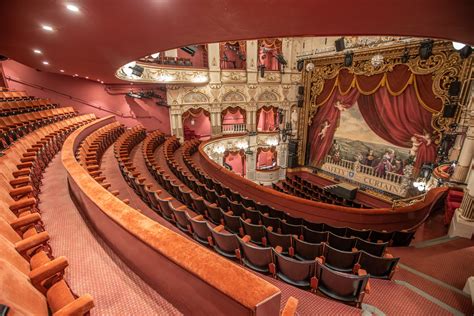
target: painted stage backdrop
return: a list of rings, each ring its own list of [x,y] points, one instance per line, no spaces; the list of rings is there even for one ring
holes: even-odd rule
[[[403,175],[403,167],[410,162],[410,149],[396,146],[384,140],[375,134],[366,123],[360,112],[357,103],[356,105],[341,112],[340,121],[335,133],[333,143],[328,155],[336,162],[342,159],[352,161],[359,161],[361,164],[370,166],[375,169],[377,174],[382,175],[388,171]]]

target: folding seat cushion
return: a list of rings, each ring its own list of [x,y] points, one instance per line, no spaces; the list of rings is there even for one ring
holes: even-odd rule
[[[199,242],[203,244],[208,245],[209,243],[209,239],[211,236],[211,230],[208,225],[207,221],[205,220],[204,219],[202,215],[197,215],[199,216],[191,217],[186,211],[185,214],[191,226],[193,238]]]
[[[342,237],[346,235],[346,227],[337,227],[329,225],[330,224],[325,224],[324,227],[325,230],[334,234]]]
[[[295,258],[299,260],[313,260],[318,257],[322,256],[324,253],[324,244],[320,243],[311,243],[294,238],[293,240],[294,254]]]
[[[316,231],[314,231],[306,227],[303,227],[303,240],[309,243],[313,243],[318,244],[323,242],[327,242],[329,234],[327,231],[322,232]]]
[[[284,234],[289,234],[294,235],[298,237],[302,235],[302,231],[303,227],[302,225],[295,225],[287,223],[283,221],[281,221],[280,228],[281,233]]]
[[[324,247],[325,251],[324,256],[325,257],[324,264],[332,269],[337,271],[351,273],[353,270],[355,265],[358,261],[360,255],[360,251],[342,251],[332,247],[328,245]]]
[[[362,250],[375,256],[382,257],[388,244],[387,242],[383,243],[374,243],[363,240],[359,238],[356,238],[356,242],[354,247],[358,250]]]
[[[268,245],[274,248],[276,247],[280,247],[281,249],[281,253],[286,255],[290,254],[291,255],[293,254],[292,241],[292,236],[290,235],[279,234],[268,229],[266,229],[266,239],[267,245]]]
[[[399,258],[387,257],[381,257],[375,256],[364,251],[361,251],[360,256],[356,270],[360,267],[360,268],[364,269],[371,278],[392,279],[394,273],[399,260]]]
[[[328,243],[330,246],[343,251],[351,251],[354,246],[355,246],[356,238],[351,238],[341,237],[330,232],[328,238]]]
[[[272,227],[274,232],[277,232],[280,228],[280,224],[281,220],[279,218],[275,217],[271,217],[262,215],[260,218],[262,223],[265,227]]]
[[[396,232],[395,232],[392,238],[392,241],[391,246],[394,247],[398,247],[409,246],[412,240],[414,239],[416,231],[398,231]]]
[[[324,231],[324,224],[322,223],[317,223],[313,222],[303,219],[303,225],[305,226],[309,229],[320,232]]]
[[[315,268],[316,260],[300,261],[284,256],[277,252],[278,251],[273,250],[274,259],[275,265],[276,276],[280,279],[290,284],[298,287],[305,288],[316,287]]]
[[[215,204],[206,204],[206,206],[207,210],[205,212],[206,216],[210,221],[216,225],[220,225],[223,219],[223,211]]]
[[[273,260],[272,247],[266,247],[254,246],[248,243],[247,237],[244,239],[238,238],[240,245],[240,258],[243,264],[248,267],[258,272],[265,273],[274,273],[274,265]]]
[[[230,232],[238,234],[240,233],[241,225],[241,218],[238,216],[234,216],[225,212],[221,210],[221,213],[226,230],[230,231]]]
[[[317,287],[320,292],[334,299],[346,302],[355,302],[357,307],[360,307],[365,293],[365,289],[369,278],[368,276],[361,276],[338,272],[328,268],[324,265],[317,263],[316,265]]]
[[[241,217],[240,220],[241,227],[239,230],[239,232],[241,236],[248,235],[251,237],[251,241],[259,245],[265,245],[266,243],[266,230],[264,226],[262,225],[257,225],[249,223],[248,224],[248,220],[243,220]]]
[[[393,232],[379,231],[372,230],[369,239],[369,241],[374,242],[391,242],[392,238],[394,234]]]

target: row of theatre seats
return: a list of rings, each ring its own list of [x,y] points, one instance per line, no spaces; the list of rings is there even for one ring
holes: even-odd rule
[[[76,114],[75,110],[71,107],[65,107],[61,108],[56,108],[21,114],[8,116],[4,117],[0,117],[0,151],[2,151],[9,147],[14,141],[23,136],[40,127],[75,116]]]
[[[292,177],[287,176],[285,180],[278,184],[272,184],[272,188],[280,192],[307,199],[326,203],[344,206],[348,207],[361,208],[370,208],[370,207],[355,201],[347,200],[343,198],[333,194],[302,178],[296,175]]]
[[[0,160],[0,179],[2,188],[0,201],[0,314],[17,315],[81,315],[87,313],[94,305],[91,295],[86,294],[79,297],[72,292],[63,277],[65,269],[68,265],[67,259],[62,256],[54,258],[49,242],[49,234],[44,228],[38,206],[38,197],[43,171],[54,156],[60,149],[66,137],[77,128],[94,120],[95,115],[80,115],[60,120],[36,129],[25,134],[6,150]]]
[[[83,140],[76,153],[76,158],[80,163],[96,181],[100,178],[99,181],[103,180],[101,174],[97,172],[97,168],[100,164],[103,153],[110,145],[114,139],[119,138],[115,141],[114,148],[114,152],[119,164],[122,173],[129,184],[136,190],[139,195],[143,195],[147,192],[159,195],[162,192],[153,192],[148,190],[152,185],[146,184],[144,179],[136,169],[130,159],[130,153],[135,146],[142,141],[146,134],[142,126],[136,126],[124,132],[123,127],[117,123],[112,123],[101,128],[92,133]],[[143,147],[144,155],[149,147],[148,141],[152,139],[156,144],[157,140],[160,145],[165,140],[164,135],[158,131],[154,131],[145,141]],[[281,314],[288,316],[296,314],[297,300],[291,296]],[[162,202],[171,202],[172,198],[168,198]],[[202,217],[194,220],[202,220]],[[143,199],[147,202],[150,200]]]
[[[388,243],[372,243],[356,237],[341,237],[329,232],[318,232],[307,230],[317,234],[305,241],[301,224],[299,231],[282,231],[282,222],[284,228],[286,222],[279,219],[268,226],[261,225],[261,218],[269,217],[251,208],[246,208],[250,213],[243,212],[239,215],[234,215],[231,206],[224,208],[207,200],[206,195],[199,194],[199,187],[204,185],[186,171],[174,159],[174,151],[180,146],[176,138],[167,138],[158,131],[151,133],[144,141],[142,150],[149,170],[163,189],[170,193],[173,197],[164,198],[160,197],[160,191],[152,191],[149,184],[132,173],[135,168],[126,158],[132,148],[144,135],[137,130],[124,139],[126,145],[118,159],[125,179],[141,198],[153,209],[184,232],[191,234],[201,244],[214,248],[218,253],[228,258],[235,259],[254,270],[264,273],[270,273],[284,281],[301,288],[317,289],[331,297],[345,301],[351,301],[359,305],[367,289],[368,273],[372,277],[390,279],[395,271],[398,259],[384,253]],[[177,180],[157,163],[154,153],[160,145],[170,169],[176,174]],[[191,164],[190,153],[199,142],[192,141],[184,144],[182,153],[184,160]],[[211,212],[219,212],[221,217],[216,221]],[[174,198],[183,204],[177,208]],[[351,294],[345,294],[349,288]],[[258,219],[253,216],[259,214]]]

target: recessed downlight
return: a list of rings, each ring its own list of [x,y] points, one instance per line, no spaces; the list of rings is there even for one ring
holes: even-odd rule
[[[78,75],[79,74],[74,74],[73,77],[77,77]]]
[[[45,65],[49,65],[49,63],[50,62],[46,61],[41,62]]]
[[[85,79],[89,79],[88,75],[87,77],[86,75]]]
[[[33,49],[33,52],[36,54],[42,54],[42,51],[38,49]]]
[[[79,12],[79,7],[75,6],[77,5],[71,4],[66,4],[66,8],[71,11],[74,12]]]
[[[62,69],[60,69],[60,72],[62,73],[66,72]]]
[[[52,26],[48,25],[42,25],[42,29],[46,31],[53,32],[54,30],[54,28]]]

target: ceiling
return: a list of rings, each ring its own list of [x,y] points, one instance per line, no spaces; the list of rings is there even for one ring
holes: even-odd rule
[[[365,0],[361,1],[347,0],[140,0],[16,0],[12,1],[2,0],[0,4],[0,53],[34,68],[57,73],[62,69],[69,75],[77,74],[94,80],[101,79],[108,83],[119,82],[114,76],[115,70],[128,62],[152,53],[191,44],[208,43],[226,40],[249,39],[270,37],[364,35],[395,35],[439,38],[474,44],[474,0]],[[79,14],[66,9],[66,3],[72,3],[80,8]],[[52,26],[55,30],[51,33],[42,29],[43,24]],[[41,49],[42,55],[33,53],[33,49]],[[42,61],[48,61],[50,65],[43,65]]]

